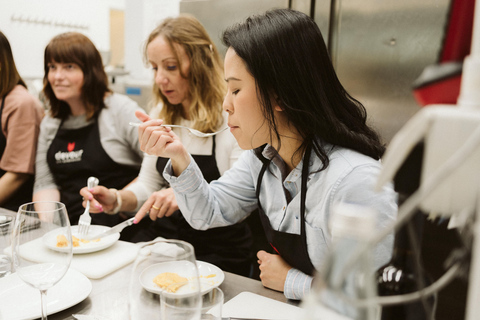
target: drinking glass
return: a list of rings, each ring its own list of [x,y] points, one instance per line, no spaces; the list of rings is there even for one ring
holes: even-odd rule
[[[10,274],[13,270],[12,269],[12,262],[11,255],[12,257],[11,248],[11,239],[13,227],[13,217],[9,216],[0,215],[0,278]]]
[[[15,270],[18,275],[24,282],[40,291],[41,307],[41,311],[42,319],[47,319],[47,290],[53,286],[63,278],[69,267],[72,257],[72,238],[68,214],[64,204],[59,202],[46,201],[28,203],[20,206],[15,219],[13,238],[13,259]],[[64,250],[55,255],[48,261],[39,263],[30,261],[24,258],[28,255],[28,250],[32,250],[32,246],[33,242],[43,242],[43,236],[52,233],[57,235],[57,243],[62,246]],[[26,225],[40,222],[40,228],[33,230],[23,227]]]
[[[200,295],[201,306],[199,308],[195,305],[196,301],[189,296],[185,295],[176,296],[168,293],[168,291],[161,293],[161,305],[162,319],[188,320],[192,319],[211,320],[222,320],[222,308],[224,300],[224,295],[222,290],[217,287],[211,287],[211,284],[200,281],[200,285],[202,289]]]
[[[224,301],[224,296],[223,292],[220,288],[216,287],[210,290],[202,295],[201,320],[222,320],[222,309]]]
[[[172,239],[157,240],[144,244],[140,249],[133,265],[129,285],[129,311],[130,319],[176,319],[181,320],[181,318],[166,318],[161,316],[161,307],[160,296],[165,292],[172,297],[185,297],[184,302],[197,313],[188,320],[200,319],[200,305],[201,307],[199,277],[194,250],[192,245],[184,241]]]

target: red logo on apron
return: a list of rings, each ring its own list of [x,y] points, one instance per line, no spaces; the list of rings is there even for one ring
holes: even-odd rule
[[[75,142],[71,142],[73,143],[68,143],[67,150],[70,152],[74,150],[75,146]]]

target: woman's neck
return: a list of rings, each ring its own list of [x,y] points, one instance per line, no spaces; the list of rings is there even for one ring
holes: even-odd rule
[[[295,130],[279,131],[280,139],[280,143],[277,141],[273,142],[272,145],[277,151],[279,156],[282,158],[286,165],[289,173],[298,165],[301,160],[303,156],[303,150],[298,151],[302,144],[303,140],[299,133]]]
[[[286,139],[282,139],[282,143],[280,149],[278,152],[279,156],[282,158],[286,165],[289,173],[299,164],[303,156],[303,149],[301,152],[297,152],[298,148],[300,147],[300,143],[291,143],[295,141],[289,141]]]
[[[71,112],[73,116],[78,116],[86,113],[86,108],[84,104],[81,100],[77,99],[79,100],[70,101],[66,101],[68,104],[70,108]]]
[[[290,173],[300,162],[303,156],[304,150],[299,150],[303,142],[303,138],[298,131],[296,127],[291,124],[281,111],[277,111],[275,116],[276,128],[279,134],[279,142],[276,136],[272,131],[273,138],[271,145],[277,150],[279,156],[283,159],[287,167],[288,173]]]
[[[182,102],[182,117],[187,120],[191,120],[190,115],[190,100],[185,100],[187,101]]]

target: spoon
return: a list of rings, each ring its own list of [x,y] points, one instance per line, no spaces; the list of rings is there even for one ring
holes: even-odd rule
[[[194,135],[200,137],[208,137],[213,136],[222,132],[228,129],[228,127],[226,127],[216,132],[210,133],[204,133],[199,131],[185,126],[177,125],[166,124],[162,124],[161,126],[168,127],[174,127],[183,128],[188,130]],[[129,122],[130,125],[133,126],[137,127],[140,126],[141,123]]]

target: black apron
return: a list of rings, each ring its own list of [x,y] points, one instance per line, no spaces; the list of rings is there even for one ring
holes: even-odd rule
[[[268,217],[262,208],[260,201],[260,193],[263,176],[270,162],[268,161],[264,163],[258,177],[256,193],[260,218],[268,241],[275,251],[277,253],[292,267],[297,269],[312,277],[315,269],[308,255],[305,228],[305,206],[307,186],[309,161],[311,152],[311,146],[306,151],[303,162],[301,190],[301,209],[300,213],[301,221],[301,232],[299,235],[278,231],[272,228]]]
[[[183,240],[192,244],[195,250],[196,258],[201,261],[205,261],[213,264],[226,271],[247,276],[250,274],[253,255],[252,247],[253,243],[252,237],[250,229],[245,221],[234,225],[223,227],[214,228],[207,230],[197,230],[191,227],[178,209],[173,215],[156,220],[150,224],[147,232],[142,231],[138,234],[134,242],[151,240],[159,236],[166,238]],[[192,155],[202,172],[207,182],[218,179],[220,176],[215,156],[215,137],[213,137],[212,155]],[[167,162],[168,158],[158,158],[156,166],[158,172],[162,175]]]
[[[138,176],[139,169],[131,166],[123,165],[116,163],[105,151],[101,143],[98,125],[98,120],[88,126],[77,129],[62,129],[63,120],[47,152],[47,162],[60,192],[61,200],[66,206],[69,216],[71,224],[74,225],[78,223],[79,216],[84,212],[81,197],[79,193],[80,189],[87,185],[87,179],[91,176],[96,176],[99,180],[99,184],[111,188],[121,189]],[[112,226],[124,220],[118,214],[114,215],[108,215],[104,213],[91,214],[93,224]]]
[[[22,204],[27,203],[32,201],[34,180],[34,175],[32,174],[22,185],[7,201],[2,204],[2,207],[13,211],[17,211]],[[6,138],[3,132],[1,123],[4,105],[5,100],[6,96],[2,100],[0,111],[0,159],[2,158],[6,147]],[[0,178],[7,172],[1,169],[0,168]]]

